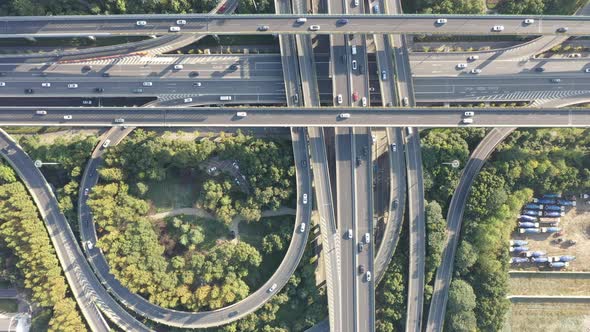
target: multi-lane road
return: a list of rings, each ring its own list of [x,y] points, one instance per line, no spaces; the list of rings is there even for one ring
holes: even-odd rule
[[[362,126],[367,127],[400,126],[445,127],[463,127],[462,122],[464,109],[427,107],[421,108],[385,108],[379,109],[343,108],[332,108],[238,107],[234,108],[220,107],[187,108],[161,107],[53,107],[43,108],[48,115],[35,115],[39,107],[11,107],[1,106],[0,111],[0,125],[25,126],[106,126],[118,125],[115,120],[124,119],[124,124],[131,126],[157,127],[178,126],[275,127],[307,126],[311,127],[320,126],[347,127]],[[590,110],[575,108],[549,108],[545,109],[527,108],[512,109],[508,108],[491,107],[487,108],[469,108],[476,114],[472,126],[480,127],[590,127]],[[340,118],[342,113],[350,113],[350,118]],[[246,112],[247,116],[239,117],[236,112]],[[71,114],[71,120],[63,119]]]
[[[228,17],[210,14],[146,14],[144,15],[49,16],[35,17],[0,17],[0,37],[6,38],[21,37],[90,36],[133,35],[147,36],[151,35],[178,34],[218,35],[223,34],[344,34],[356,33],[373,34],[427,34],[526,35],[590,35],[589,16],[559,16],[471,15],[367,15],[361,14],[311,15],[307,14],[295,15],[236,15]],[[300,17],[306,17],[308,21],[300,25],[295,21]],[[534,18],[535,22],[531,24],[524,24],[525,18]],[[448,22],[442,24],[436,23],[439,18],[447,18]],[[337,23],[340,18],[349,19],[346,24]],[[502,26],[502,30],[494,31],[493,26]],[[567,31],[560,30],[567,27]]]

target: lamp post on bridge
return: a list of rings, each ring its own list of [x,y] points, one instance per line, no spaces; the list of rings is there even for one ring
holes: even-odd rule
[[[44,165],[57,165],[60,163],[52,162],[43,162],[40,160],[35,160],[34,162],[34,166],[38,168],[40,168]]]
[[[450,166],[454,168],[458,168],[460,167],[460,163],[459,160],[454,160],[450,162],[444,162],[441,164],[450,165],[452,165]]]

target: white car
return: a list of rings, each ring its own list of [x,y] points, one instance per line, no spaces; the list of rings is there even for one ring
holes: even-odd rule
[[[125,121],[125,119],[123,118],[117,118],[113,121],[116,123],[124,123]]]
[[[480,58],[479,55],[472,55],[468,57],[468,61],[474,61],[479,59]]]
[[[302,24],[307,22],[307,18],[299,18],[295,21],[297,22],[295,23]]]
[[[350,118],[351,114],[350,116],[350,113],[340,113],[339,116],[339,118],[343,119],[347,119]]]
[[[368,271],[366,273],[366,280],[367,282],[371,281],[371,273],[372,272]]]
[[[376,135],[373,134],[372,137],[372,144],[375,144],[377,140]]]
[[[492,31],[496,32],[500,32],[504,30],[504,26],[500,25],[495,25],[494,27],[493,25]]]
[[[365,232],[364,238],[364,242],[367,244],[369,244],[371,239],[370,235],[371,234],[367,232],[366,234]]]
[[[337,102],[338,104],[342,104],[343,100],[343,98],[341,94],[338,94],[337,97]]]
[[[82,100],[82,104],[85,105],[92,105],[93,101],[92,103],[92,100]]]
[[[392,143],[391,146],[392,151],[395,152],[397,151],[397,148],[396,143]]]
[[[590,68],[587,68],[583,71],[585,71],[585,73],[590,73]]]
[[[197,82],[193,83],[193,86],[201,87],[202,86],[202,82]]]
[[[268,290],[269,293],[271,293],[275,291],[277,287],[277,286],[276,282],[275,284],[272,284],[272,285]]]
[[[172,32],[178,32],[182,29],[180,27],[176,26],[171,26],[170,28],[169,26],[169,31]]]
[[[107,148],[110,144],[110,140],[108,139],[106,139],[102,145],[103,148]]]
[[[149,87],[153,86],[153,82],[143,82],[142,86],[143,85],[145,87]]]
[[[357,63],[356,59],[355,61],[354,59],[352,62],[352,69],[355,70],[358,68]]]
[[[303,204],[307,204],[308,202],[308,197],[306,193],[303,194],[303,200],[302,198]]]
[[[472,111],[466,111],[465,113],[464,111],[464,116],[467,117],[472,117],[474,116],[474,112]]]
[[[189,98],[185,98],[184,101],[184,103],[190,103],[194,100],[190,97]]]
[[[70,89],[73,89],[78,88],[78,84],[74,83],[71,83],[66,86]]]
[[[184,25],[186,24],[186,20],[177,20],[176,23],[178,25]]]
[[[320,30],[320,26],[318,25],[311,25],[309,28],[310,31],[318,31]]]
[[[305,232],[306,225],[305,223],[301,223],[300,226],[300,231],[301,233]]]
[[[352,55],[356,55],[357,53],[357,49],[356,45],[352,45],[351,47],[351,51]]]
[[[382,80],[386,80],[387,78],[387,72],[384,70],[381,72]]]
[[[473,118],[463,118],[462,121],[463,124],[472,124],[473,122]]]
[[[536,21],[533,19],[525,19],[524,22],[526,24],[532,24]]]
[[[478,74],[481,73],[482,70],[477,68],[475,68],[471,70],[470,73],[474,74]]]
[[[87,248],[90,250],[92,250],[94,246],[92,242],[90,241],[86,241]]]
[[[442,25],[447,23],[447,19],[445,18],[440,18],[436,20],[436,24]]]
[[[247,116],[247,112],[237,112],[236,115],[238,117],[245,117]]]
[[[47,115],[47,111],[45,110],[38,110],[34,113],[37,115]]]
[[[72,115],[64,115],[64,120],[71,120],[72,119]]]
[[[573,58],[579,58],[583,56],[579,53],[571,53],[573,54],[569,54],[568,57]]]
[[[139,26],[144,26],[148,23],[146,21],[140,20],[141,21],[136,21],[136,25]]]
[[[84,196],[88,196],[89,192],[89,188],[85,188],[84,191]]]
[[[347,237],[348,239],[352,239],[353,237],[353,233],[352,229],[348,229],[347,233]]]
[[[174,70],[181,70],[185,67],[181,64],[177,64],[173,66]]]
[[[463,69],[467,67],[467,64],[465,63],[460,63],[455,66],[459,69]]]
[[[5,87],[6,85],[6,83],[4,82],[0,82],[0,87]]]
[[[367,99],[366,97],[362,97],[361,102],[362,100],[362,106],[365,107],[367,106]]]
[[[51,87],[51,83],[47,82],[43,82],[41,85],[42,87],[47,88]]]

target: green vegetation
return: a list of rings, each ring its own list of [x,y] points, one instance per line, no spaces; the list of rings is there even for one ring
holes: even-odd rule
[[[0,249],[10,254],[8,261],[12,261],[14,265],[9,268],[9,279],[19,287],[23,287],[31,292],[31,299],[41,307],[52,313],[45,313],[41,310],[43,316],[49,317],[49,331],[86,331],[86,327],[83,322],[73,299],[67,296],[67,285],[47,232],[41,219],[39,219],[38,212],[23,184],[17,181],[15,172],[9,167],[4,164],[0,164]]]
[[[425,209],[425,216],[427,237],[425,267],[425,292],[426,304],[428,304],[432,294],[433,288],[430,284],[434,277],[436,269],[440,264],[442,258],[443,246],[446,239],[446,221],[442,215],[442,210],[440,205],[435,200],[430,202],[426,202]]]
[[[77,221],[77,206],[80,180],[84,168],[92,150],[93,150],[99,139],[92,135],[85,135],[80,134],[72,136],[61,136],[57,138],[51,143],[42,142],[39,135],[33,135],[23,136],[19,139],[19,143],[28,154],[35,160],[40,160],[44,162],[54,162],[58,165],[44,165],[41,170],[48,181],[57,189],[56,193],[61,211],[63,212],[71,226],[72,229],[76,235],[79,229]]]
[[[499,2],[495,1],[487,1],[494,4],[494,9],[503,14],[545,14],[568,15],[572,14],[587,1],[583,0],[500,0]],[[483,14],[487,11],[484,1],[480,0],[404,0],[403,3],[404,12],[411,13],[415,12],[426,13],[457,14]]]
[[[476,297],[472,287],[466,282],[460,279],[456,279],[452,281],[449,290],[447,309],[448,318],[445,322],[445,330],[452,331],[460,331],[465,332],[476,331],[476,318],[473,310],[476,306]]]
[[[386,332],[403,331],[405,323],[407,295],[406,288],[408,277],[408,224],[406,220],[403,226],[398,245],[382,281],[381,281],[376,289],[376,331],[381,332]]]
[[[501,0],[496,7],[499,13],[506,14],[531,14],[538,15],[542,14],[553,15],[571,15],[581,6],[588,2],[585,0]]]
[[[277,142],[259,139],[239,133],[233,136],[222,135],[216,141],[206,138],[195,141],[175,140],[138,129],[120,144],[109,148],[103,166],[99,171],[102,183],[93,189],[89,201],[100,236],[97,246],[103,249],[115,276],[130,290],[148,298],[151,302],[161,306],[193,311],[216,309],[246,298],[252,288],[259,287],[277,267],[287,249],[293,227],[293,217],[261,219],[261,209],[278,208],[294,196],[294,167],[289,142]],[[151,206],[139,196],[156,200],[167,195],[167,205],[188,204],[193,196],[192,205],[199,204],[216,215],[218,221],[184,216],[172,217],[155,223],[147,216]],[[249,193],[235,183],[230,175],[224,172],[209,175],[202,164],[211,157],[220,160],[237,160],[242,174],[246,177]],[[227,226],[238,213],[252,224],[245,226],[244,242],[230,242],[223,238],[229,233]],[[180,203],[172,196],[180,194],[185,196]],[[167,188],[162,184],[170,179],[175,183]],[[258,233],[247,234],[250,227],[255,228]],[[181,181],[185,183],[184,189],[174,192],[169,188],[182,189]]]
[[[0,299],[0,312],[14,313],[18,311],[18,305],[17,300],[13,299]]]
[[[203,13],[208,12],[214,8],[218,2],[217,0],[169,0],[165,1],[157,0],[89,0],[85,1],[73,0],[8,0],[0,3],[0,15],[5,16],[29,16],[58,15],[79,14],[77,15],[120,14],[161,13]],[[274,13],[274,2],[267,0],[253,2],[248,0],[239,0],[240,13]]]
[[[317,258],[314,253],[313,241],[309,241],[301,261],[295,272],[291,277],[285,287],[267,303],[255,312],[238,321],[219,328],[214,328],[211,332],[271,332],[304,331],[324,319],[328,314],[327,310],[328,306],[324,286],[319,290],[315,283],[315,266]],[[293,232],[291,227],[288,232]],[[266,272],[273,273],[275,270]]]
[[[492,160],[478,175],[468,199],[462,230],[462,241],[458,249],[455,265],[455,279],[461,278],[471,286],[476,297],[476,304],[474,308],[464,302],[455,312],[447,311],[447,322],[455,324],[452,317],[460,313],[462,317],[470,317],[472,311],[475,315],[478,331],[498,331],[502,328],[509,304],[505,297],[508,291],[508,240],[515,226],[515,220],[521,207],[536,193],[553,192],[576,192],[590,185],[590,156],[588,152],[590,145],[589,129],[554,129],[520,130],[513,133],[498,149]],[[462,286],[462,293],[468,292]]]

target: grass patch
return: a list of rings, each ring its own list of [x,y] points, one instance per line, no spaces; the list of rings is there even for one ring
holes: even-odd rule
[[[278,40],[271,35],[254,35],[232,36],[222,35],[217,39],[211,36],[208,36],[199,41],[195,46],[202,47],[230,46],[233,45],[269,45],[278,44]]]
[[[578,332],[583,331],[584,321],[588,319],[590,311],[590,304],[586,303],[516,303],[512,305],[502,332],[519,331],[533,331],[556,332]]]
[[[13,299],[0,299],[0,312],[4,312],[13,313],[18,312],[18,305],[17,300]]]
[[[203,229],[204,241],[198,245],[199,250],[203,250],[206,251],[212,249],[216,244],[217,239],[227,236],[229,233],[229,229],[221,222],[217,220],[211,219],[201,218],[196,216],[186,215],[178,215],[178,216],[166,218],[167,222],[172,219],[177,218],[182,220],[187,223],[200,226]]]
[[[62,48],[73,47],[88,47],[107,46],[144,40],[150,37],[138,36],[132,36],[126,37],[114,37],[98,38],[94,41],[87,38],[40,38],[33,41],[26,39],[19,38],[9,39],[4,39],[0,40],[0,46],[5,46],[9,47],[14,46],[52,47],[58,47]]]
[[[529,275],[524,276],[516,274],[511,274],[509,280],[509,291],[511,295],[548,295],[552,296],[565,295],[586,295],[590,294],[590,276],[578,275],[556,275],[540,274],[533,277]]]
[[[193,207],[198,198],[199,188],[201,188],[200,177],[190,174],[181,175],[177,170],[169,170],[165,179],[158,182],[148,182],[149,189],[145,196],[156,209],[157,212],[167,211],[172,209],[189,207]]]

